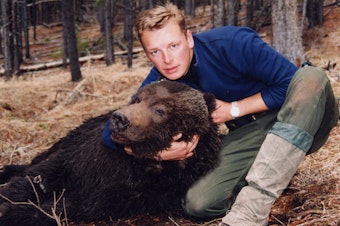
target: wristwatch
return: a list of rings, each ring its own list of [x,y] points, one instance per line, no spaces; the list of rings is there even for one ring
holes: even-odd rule
[[[240,109],[239,109],[237,101],[234,101],[230,104],[232,105],[230,111],[230,113],[233,119],[235,119],[239,117],[240,113]]]

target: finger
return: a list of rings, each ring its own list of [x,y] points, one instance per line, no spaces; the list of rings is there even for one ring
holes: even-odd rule
[[[182,137],[182,133],[180,133],[178,134],[173,137],[173,141],[177,141],[178,140]]]
[[[133,152],[131,148],[129,147],[124,147],[124,150],[127,154],[132,155],[133,155]]]
[[[186,156],[186,158],[192,157],[194,154],[194,152],[189,152]]]
[[[190,143],[189,152],[193,152],[193,151],[196,147],[199,141],[199,136],[198,135],[194,135]]]

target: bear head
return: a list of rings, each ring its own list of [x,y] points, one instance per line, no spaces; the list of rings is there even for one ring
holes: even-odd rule
[[[132,148],[135,157],[140,158],[155,156],[160,151],[170,147],[172,141],[174,136],[180,133],[182,134],[181,140],[186,141],[190,141],[193,135],[200,135],[200,140],[198,146],[203,142],[218,142],[217,126],[212,123],[210,113],[215,109],[215,97],[211,94],[203,93],[184,84],[172,81],[164,80],[152,83],[140,89],[132,98],[128,105],[122,107],[114,111],[111,116],[110,123],[111,136],[113,140],[118,143]]]

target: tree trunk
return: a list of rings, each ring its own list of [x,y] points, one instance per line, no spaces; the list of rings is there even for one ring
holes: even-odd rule
[[[195,16],[195,4],[194,0],[185,0],[184,7],[184,11],[185,15],[190,15],[193,19]]]
[[[23,45],[22,42],[22,23],[23,25],[22,19],[23,21],[22,14],[23,3],[22,1],[14,2],[12,0],[12,12],[13,30],[14,30],[13,37],[14,44],[13,61],[13,72],[17,74],[20,70],[20,66],[23,61],[22,50]]]
[[[152,0],[141,0],[137,1],[138,3],[137,11],[138,10],[140,12],[150,8],[150,5],[152,5]]]
[[[100,32],[105,35],[105,8],[103,4],[98,4],[97,7],[97,18],[100,28]]]
[[[299,67],[304,60],[304,53],[302,45],[302,38],[301,31],[300,27],[298,23],[299,22],[297,6],[297,0],[278,0],[273,2],[272,7],[272,11],[273,47],[279,52],[288,58],[290,61]]]
[[[5,71],[4,74],[6,79],[10,79],[12,77],[13,71],[13,49],[12,28],[12,24],[10,16],[11,15],[10,10],[10,5],[8,0],[1,0],[1,10],[2,26],[3,26],[2,30],[3,34],[2,35],[3,39],[4,53],[4,67]]]
[[[237,26],[237,22],[238,4],[238,0],[227,0],[226,13],[226,23],[224,24],[232,26]]]
[[[213,14],[214,16],[214,23],[215,21],[214,27],[219,27],[224,25],[225,9],[225,7],[224,0],[217,0],[216,3],[215,7],[216,11],[215,9],[215,14]]]
[[[133,41],[133,4],[131,0],[125,0],[125,7],[126,17],[125,21],[126,33],[127,31],[126,36],[128,43],[128,57],[127,62],[128,60],[128,68],[131,68],[132,66],[132,59]]]
[[[34,40],[37,40],[37,34],[36,36],[37,32],[36,30],[37,26],[37,8],[35,2],[35,0],[33,0],[32,5],[32,13],[31,18],[32,16],[33,32],[33,36]]]
[[[106,65],[111,65],[114,61],[115,60],[114,57],[113,40],[113,36],[112,32],[113,22],[112,24],[113,19],[112,14],[112,0],[106,0],[105,5],[105,32],[106,48],[105,57]]]
[[[65,29],[66,35],[66,40],[68,48],[68,55],[70,63],[71,79],[73,81],[78,81],[82,79],[82,78],[78,56],[77,40],[74,23],[73,1],[67,0],[62,0],[61,2],[63,18],[63,29]]]
[[[254,4],[254,0],[247,0],[247,6],[246,21],[246,26],[253,28],[253,20]]]
[[[2,41],[3,41],[2,35],[3,35],[1,31],[0,33],[0,54],[3,55]],[[3,27],[0,22],[0,30],[4,29],[3,28]],[[1,10],[1,5],[0,8]]]
[[[26,58],[30,58],[30,51],[29,34],[28,24],[27,7],[27,0],[24,0],[23,11],[23,25],[25,40],[25,56]]]
[[[68,55],[68,51],[67,34],[66,29],[63,29],[62,32],[62,38],[63,36],[62,41],[63,39],[62,44],[62,53],[63,51],[62,58],[62,67],[65,68],[66,68],[68,63],[67,64]]]
[[[306,15],[308,19],[308,28],[312,28],[318,25],[322,25],[323,21],[323,6],[324,0],[308,0],[307,3],[307,10]]]

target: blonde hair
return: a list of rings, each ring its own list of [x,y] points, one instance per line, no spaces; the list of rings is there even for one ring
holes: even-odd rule
[[[168,2],[164,5],[159,5],[154,8],[146,10],[140,13],[137,18],[135,24],[135,30],[137,34],[139,39],[140,39],[144,31],[150,31],[160,29],[164,27],[169,21],[174,20],[176,21],[185,35],[185,29],[186,31],[185,19],[184,15],[181,10],[179,10],[177,6],[169,2]]]

